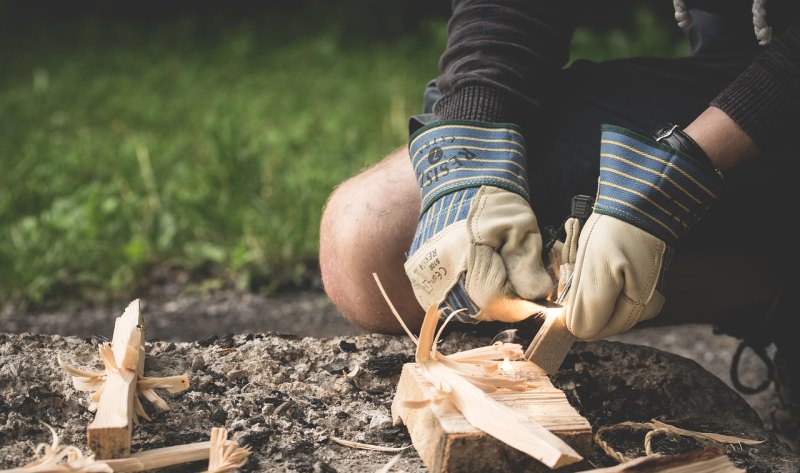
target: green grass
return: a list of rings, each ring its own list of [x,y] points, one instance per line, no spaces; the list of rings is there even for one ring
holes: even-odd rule
[[[302,35],[286,36],[295,26],[264,18],[225,24],[173,19],[148,28],[119,22],[109,24],[99,19],[71,20],[4,36],[0,51],[0,177],[0,303],[49,305],[65,299],[98,300],[129,294],[155,270],[178,268],[214,284],[231,282],[242,288],[298,283],[317,259],[319,219],[324,201],[336,184],[405,143],[407,117],[419,111],[422,86],[437,73],[436,61],[446,42],[445,20],[428,20],[415,31],[373,39],[345,32],[336,22],[318,29],[307,27]],[[646,13],[632,37],[616,32],[598,50],[597,35],[581,31],[575,36],[579,55],[596,58],[640,52],[630,42],[653,45],[639,39],[649,20]]]

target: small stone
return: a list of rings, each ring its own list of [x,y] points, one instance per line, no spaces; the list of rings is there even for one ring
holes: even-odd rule
[[[372,411],[366,411],[365,415],[369,417],[369,421],[368,430],[372,431],[381,430],[392,427],[392,421],[390,417],[384,413],[380,411],[370,410]]]
[[[63,339],[70,345],[73,346],[79,345],[84,343],[84,340],[76,336],[68,336]]]
[[[247,377],[247,372],[243,370],[232,370],[226,374],[226,378],[230,381],[236,381]]]
[[[275,409],[273,413],[273,417],[281,416],[282,415],[286,412],[288,411],[292,404],[292,400],[289,400],[284,402],[276,408]]]
[[[216,425],[223,426],[227,420],[228,416],[226,411],[221,409],[217,409],[212,413],[211,417],[211,421]]]
[[[194,358],[191,365],[191,370],[196,372],[205,368],[206,364],[204,357],[202,355],[198,355],[194,357]]]
[[[218,339],[214,343],[221,348],[234,348],[234,335],[231,333],[229,333]]]
[[[313,473],[337,473],[337,470],[332,467],[326,463],[321,461],[317,461],[313,466]]]
[[[238,431],[242,431],[247,426],[247,422],[244,420],[237,420],[232,423],[230,427],[230,430],[234,432]]]
[[[339,347],[341,351],[349,353],[354,353],[358,351],[358,349],[355,343],[350,342],[343,340],[339,342]]]
[[[344,371],[348,370],[348,364],[343,360],[334,360],[334,361],[323,366],[323,369],[333,374],[340,374]]]
[[[367,361],[364,365],[365,368],[380,377],[388,377],[400,374],[404,363],[409,361],[413,361],[413,357],[406,356],[401,354],[390,354],[388,355],[374,356]]]
[[[19,375],[19,367],[17,364],[13,363],[8,363],[6,366],[10,374],[14,377],[18,377]]]
[[[8,405],[10,408],[14,409],[18,409],[22,407],[24,405],[28,398],[27,397],[23,395],[19,395],[19,396],[14,397]]]
[[[214,343],[218,338],[218,336],[216,335],[210,335],[198,341],[197,344],[202,347],[207,347]]]

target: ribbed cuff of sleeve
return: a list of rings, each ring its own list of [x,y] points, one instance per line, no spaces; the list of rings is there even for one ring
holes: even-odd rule
[[[511,105],[506,94],[496,88],[483,85],[468,85],[460,88],[456,91],[441,98],[434,107],[434,114],[443,119],[450,119],[471,120],[485,122],[494,122],[511,123],[515,122]]]
[[[758,147],[766,154],[780,154],[785,151],[788,138],[785,134],[785,127],[800,114],[800,86],[797,79],[800,74],[800,28],[796,27],[789,30],[763,54],[729,86],[712,101],[711,105],[720,109],[733,119],[753,140]]]

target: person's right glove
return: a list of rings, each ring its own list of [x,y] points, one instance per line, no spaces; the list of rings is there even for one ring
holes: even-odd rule
[[[669,146],[621,127],[604,125],[602,129],[599,182],[595,206],[580,235],[575,269],[565,318],[567,327],[578,339],[597,340],[631,329],[638,322],[656,317],[664,305],[663,284],[675,243],[703,217],[722,190],[722,180],[707,160],[694,158]]]
[[[438,120],[428,124],[410,136],[409,152],[420,190],[421,206],[420,218],[405,268],[418,302],[425,310],[435,303],[447,317],[455,310],[457,320],[471,323],[490,320],[517,322],[533,313],[516,310],[501,310],[516,300],[545,298],[554,284],[542,261],[542,241],[537,221],[528,200],[526,148],[522,133],[515,125],[456,120]]]

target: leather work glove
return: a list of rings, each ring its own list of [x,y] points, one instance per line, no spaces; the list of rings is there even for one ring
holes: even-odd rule
[[[541,260],[542,242],[537,220],[529,204],[524,139],[515,125],[455,120],[442,120],[430,123],[413,134],[409,141],[409,152],[419,187],[422,201],[420,219],[405,267],[418,302],[425,308],[437,303],[447,316],[453,310],[466,309],[466,313],[456,314],[459,320],[470,322],[485,320],[518,321],[532,314],[487,313],[487,307],[501,298],[540,299],[550,293],[553,283]]]
[[[700,156],[692,156],[673,147],[620,127],[604,125],[602,129],[599,184],[595,206],[580,235],[574,275],[566,312],[566,326],[578,339],[597,340],[628,330],[640,321],[657,316],[664,304],[663,285],[676,242],[703,217],[722,190],[722,180],[704,154],[692,141]]]

